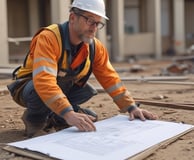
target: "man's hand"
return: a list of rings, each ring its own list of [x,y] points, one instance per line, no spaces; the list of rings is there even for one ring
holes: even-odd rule
[[[84,114],[75,112],[73,111],[69,111],[71,112],[67,112],[64,116],[64,118],[69,125],[77,127],[80,131],[90,132],[91,131],[96,131],[96,128],[92,120],[93,120],[96,118],[89,115]]]
[[[141,109],[137,107],[138,108],[136,108],[132,111],[129,113],[129,119],[131,120],[135,120],[133,119],[138,118],[144,121],[147,119],[151,120],[155,120],[159,117],[157,115],[150,112],[146,110],[142,109]]]

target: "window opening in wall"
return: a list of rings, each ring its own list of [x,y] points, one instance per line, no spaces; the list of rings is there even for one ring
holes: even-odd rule
[[[139,0],[125,0],[125,4],[124,17],[124,29],[126,34],[132,34],[140,32],[139,16],[140,8]]]

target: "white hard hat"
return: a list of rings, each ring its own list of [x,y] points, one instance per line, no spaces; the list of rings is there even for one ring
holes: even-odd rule
[[[90,12],[97,15],[102,17],[106,19],[110,19],[106,16],[105,9],[105,5],[103,0],[74,0],[71,6],[71,8],[75,7],[82,10],[89,12]]]

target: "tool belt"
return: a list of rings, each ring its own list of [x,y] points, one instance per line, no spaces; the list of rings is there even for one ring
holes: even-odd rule
[[[29,77],[26,77],[28,78],[23,78],[15,80],[15,81],[8,85],[7,86],[8,89],[14,101],[18,104],[22,106],[26,106],[25,105],[22,99],[22,92],[26,84],[33,78]]]

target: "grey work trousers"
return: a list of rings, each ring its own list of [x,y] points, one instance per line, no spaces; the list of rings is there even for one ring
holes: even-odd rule
[[[22,97],[23,100],[27,109],[27,120],[33,123],[42,123],[46,121],[46,119],[52,112],[44,103],[40,98],[34,88],[33,82],[31,79],[26,85],[23,90]],[[97,92],[89,83],[85,83],[87,84],[82,87],[81,87],[77,85],[72,85],[72,87],[67,90],[62,86],[59,85],[64,93],[68,99],[72,106],[75,112],[77,112],[79,107],[78,105],[79,105],[87,101],[92,97],[97,94]],[[58,116],[59,120],[63,120],[62,118]]]

